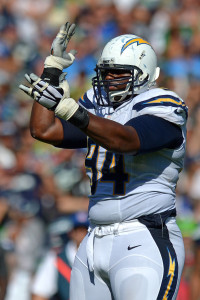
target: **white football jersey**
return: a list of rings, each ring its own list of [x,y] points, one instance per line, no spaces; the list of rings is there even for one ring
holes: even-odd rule
[[[99,224],[107,224],[129,220],[153,213],[158,213],[175,208],[175,191],[180,171],[182,170],[184,160],[186,136],[186,130],[187,108],[183,100],[175,93],[171,91],[158,88],[154,88],[137,96],[130,100],[122,104],[117,108],[98,106],[92,88],[79,100],[80,105],[84,106],[87,110],[96,115],[105,118],[124,124],[136,117],[143,115],[153,115],[164,119],[179,126],[182,130],[182,134],[184,138],[181,146],[176,149],[171,149],[165,148],[161,150],[143,154],[133,155],[128,155],[116,154],[108,151],[94,142],[89,137],[88,142],[88,150],[85,163],[87,174],[90,178],[91,190],[89,209],[89,218],[92,223]]]

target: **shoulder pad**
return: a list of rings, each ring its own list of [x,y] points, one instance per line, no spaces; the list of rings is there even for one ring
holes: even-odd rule
[[[133,110],[137,111],[137,115],[141,115],[148,114],[153,115],[164,118],[165,119],[173,123],[180,125],[185,123],[185,119],[187,119],[188,113],[188,109],[184,102],[178,95],[171,91],[167,90],[157,89],[155,89],[148,92],[142,94],[137,97],[135,98],[137,98],[133,106]]]

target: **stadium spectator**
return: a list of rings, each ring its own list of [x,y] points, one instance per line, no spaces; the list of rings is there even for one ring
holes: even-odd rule
[[[61,236],[67,235],[67,240],[58,251],[58,245],[52,245],[51,249],[48,251],[40,264],[34,276],[32,284],[32,300],[45,300],[54,299],[65,300],[69,299],[69,287],[70,275],[73,262],[78,248],[82,240],[87,233],[88,223],[88,218],[86,212],[80,212],[73,214],[65,219],[61,219],[54,223],[54,228],[56,224],[57,230],[55,234],[54,230],[54,239],[56,234]]]

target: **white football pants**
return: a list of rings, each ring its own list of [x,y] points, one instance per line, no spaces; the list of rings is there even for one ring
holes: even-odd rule
[[[92,228],[81,244],[77,253],[71,275],[70,294],[70,300],[164,300],[175,300],[177,295],[185,257],[183,241],[182,236],[174,218],[170,216],[162,228],[148,228],[137,220]]]

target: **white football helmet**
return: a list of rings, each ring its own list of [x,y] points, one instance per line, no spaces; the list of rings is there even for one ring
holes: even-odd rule
[[[92,80],[92,82],[96,98],[99,105],[108,106],[113,105],[113,103],[118,102],[127,101],[130,97],[126,96],[139,94],[147,90],[154,85],[156,80],[159,76],[160,69],[157,65],[157,58],[155,52],[149,43],[140,37],[130,34],[125,34],[117,37],[108,42],[104,48],[100,58],[96,66],[96,76]],[[123,90],[111,91],[109,90],[109,86],[120,86],[122,78],[118,79],[106,80],[105,77],[106,71],[113,70],[122,70],[130,72],[130,77],[123,77],[126,82],[126,87],[124,90],[124,81],[123,81]],[[103,97],[106,92],[107,96]]]

